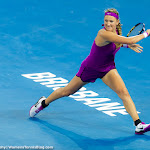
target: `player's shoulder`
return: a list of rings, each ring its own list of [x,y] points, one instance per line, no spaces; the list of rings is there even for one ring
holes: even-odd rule
[[[103,28],[104,29],[100,29],[98,32],[98,35],[100,36],[104,36],[102,35],[106,34],[107,31]]]

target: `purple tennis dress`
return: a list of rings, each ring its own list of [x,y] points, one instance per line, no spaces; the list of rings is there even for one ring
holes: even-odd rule
[[[96,82],[94,81],[98,78],[102,78],[111,70],[116,68],[114,60],[116,52],[121,48],[116,49],[116,45],[114,43],[110,43],[107,45],[100,47],[96,45],[95,40],[94,41],[91,50],[91,51],[87,58],[83,61],[79,70],[76,76],[80,77],[83,82]]]

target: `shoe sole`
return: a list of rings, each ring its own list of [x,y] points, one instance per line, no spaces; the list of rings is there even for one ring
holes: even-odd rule
[[[35,106],[34,105],[30,108],[29,115],[30,117],[34,117],[36,115],[31,116],[30,113],[31,109]]]

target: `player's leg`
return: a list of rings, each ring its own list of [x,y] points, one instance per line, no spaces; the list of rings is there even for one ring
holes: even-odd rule
[[[107,73],[102,79],[103,82],[107,85],[114,91],[117,93],[117,94],[122,100],[125,107],[125,108],[130,115],[134,121],[138,119],[139,119],[139,117],[136,110],[135,106],[133,102],[125,85],[122,79],[118,73],[116,69],[113,69]]]
[[[122,79],[118,73],[116,69],[114,69],[112,70],[105,75],[102,79],[103,82],[107,85],[114,91],[117,93],[117,94],[122,100],[126,110],[130,115],[135,123],[138,121],[140,121],[134,104],[124,83]],[[138,134],[144,134],[142,133],[146,132],[150,130],[150,124],[146,124],[141,122],[139,122],[136,127],[135,133]]]
[[[76,92],[82,87],[89,82],[83,82],[80,77],[74,76],[74,77],[69,83],[66,87],[60,88],[56,90],[50,95],[49,96],[45,101],[46,106],[47,105],[53,101],[62,97],[68,96],[74,94]]]
[[[68,96],[73,94],[78,91],[81,87],[88,83],[89,82],[83,82],[80,77],[75,76],[69,83],[66,87],[64,87],[57,89],[53,92],[50,94],[48,98],[44,97],[41,97],[36,104],[31,107],[30,111],[29,115],[30,113],[30,117],[34,117],[37,114],[47,106],[53,101],[62,97]]]

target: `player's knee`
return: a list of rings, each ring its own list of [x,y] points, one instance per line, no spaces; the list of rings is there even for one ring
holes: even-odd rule
[[[72,95],[74,92],[68,89],[67,89],[64,87],[62,94],[65,98],[66,97]]]
[[[129,96],[129,94],[126,88],[119,88],[116,93],[120,96],[124,96],[125,97]]]

